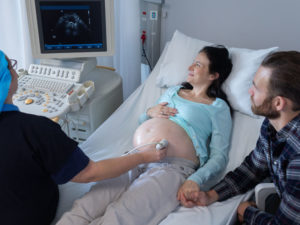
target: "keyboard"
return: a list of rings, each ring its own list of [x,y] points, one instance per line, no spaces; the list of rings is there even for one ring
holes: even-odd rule
[[[70,111],[70,105],[68,99],[71,94],[83,85],[81,84],[75,83],[56,80],[47,78],[43,78],[36,76],[29,75],[25,75],[20,77],[18,81],[18,89],[16,93],[13,97],[13,103],[19,107],[20,111],[32,114],[38,115],[45,116],[49,118],[59,117]]]
[[[67,94],[74,86],[74,84],[70,82],[58,81],[52,79],[42,78],[31,76],[24,76],[23,79],[19,79],[19,87],[21,87],[24,89],[33,89],[41,91],[50,92],[55,92],[60,94],[64,93]]]

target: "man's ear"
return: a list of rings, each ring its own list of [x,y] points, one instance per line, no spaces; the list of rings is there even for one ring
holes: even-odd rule
[[[216,73],[210,74],[210,80],[215,80],[219,78],[219,74],[217,71]]]
[[[281,96],[276,96],[275,98],[274,96],[273,102],[274,106],[277,111],[280,111],[284,110],[284,109],[287,105],[287,99]]]

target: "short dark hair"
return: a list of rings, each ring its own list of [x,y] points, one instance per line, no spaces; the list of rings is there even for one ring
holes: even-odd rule
[[[280,51],[282,52],[277,52],[269,54],[262,62],[261,66],[271,69],[271,74],[269,82],[268,89],[269,95],[274,97],[277,96],[281,96],[290,99],[293,103],[292,109],[295,111],[300,110],[300,53],[296,51]]]

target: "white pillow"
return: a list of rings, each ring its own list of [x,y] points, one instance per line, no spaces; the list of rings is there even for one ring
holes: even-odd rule
[[[213,44],[208,42],[192,38],[176,30],[169,45],[165,56],[161,64],[159,73],[156,79],[157,86],[162,87],[168,87],[180,84],[187,78],[188,72],[188,68],[192,63],[198,53],[204,46]]]
[[[253,117],[258,117],[251,111],[251,104],[250,95],[248,91],[252,84],[253,78],[258,68],[265,57],[271,52],[275,51],[279,48],[277,47],[271,48],[258,50],[254,50],[238,48],[231,48],[229,49],[233,65],[232,71],[227,79],[223,84],[222,89],[226,93],[228,100],[231,105],[233,109],[245,114],[249,115]]]
[[[269,53],[278,49],[278,47],[273,47],[273,48],[258,50],[254,50],[238,48],[228,48],[232,59],[233,66],[232,71],[228,78],[224,83],[222,88],[226,94],[233,109],[242,113],[255,117],[251,110],[251,103],[248,91],[251,85],[255,73],[262,61]],[[208,42],[189,37],[178,31],[175,32],[170,43],[166,54],[162,62],[159,73],[156,79],[157,86],[162,87],[168,87],[180,84],[185,81],[188,73],[188,69],[200,50],[205,46],[214,44]]]

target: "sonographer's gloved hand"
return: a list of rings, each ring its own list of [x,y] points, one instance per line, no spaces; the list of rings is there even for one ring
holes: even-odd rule
[[[162,102],[155,106],[149,108],[146,113],[149,117],[154,118],[164,118],[168,119],[171,116],[175,116],[173,115],[177,114],[177,110],[176,108],[172,108],[167,106],[168,103],[166,102]]]
[[[159,161],[164,158],[167,154],[167,147],[160,150],[157,150],[154,145],[150,147],[143,148],[136,154],[141,154],[141,155],[143,158],[144,163],[154,162]]]

